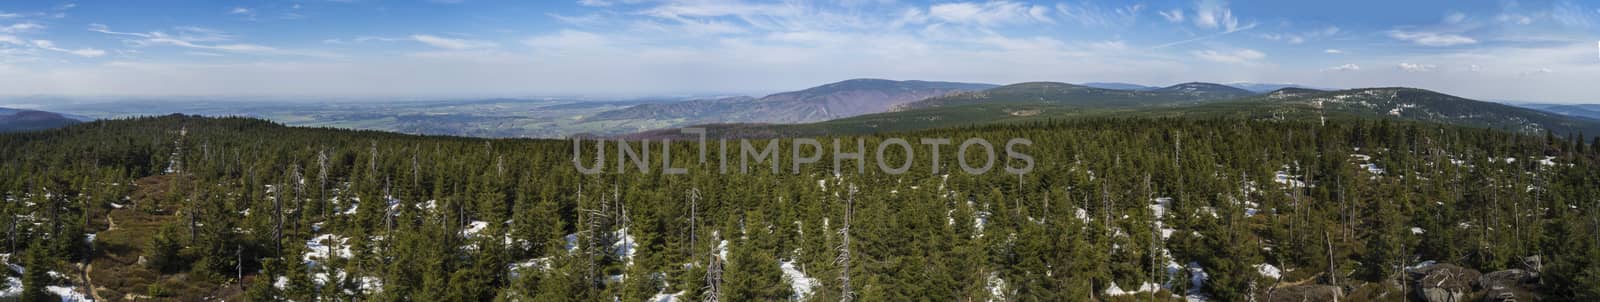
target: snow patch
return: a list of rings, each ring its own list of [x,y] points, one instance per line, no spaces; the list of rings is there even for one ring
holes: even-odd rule
[[[792,301],[805,301],[810,297],[815,287],[819,285],[816,279],[807,276],[795,266],[793,261],[780,261],[780,267],[784,275],[784,279],[788,282],[793,290]]]
[[[1262,275],[1270,278],[1277,279],[1281,279],[1281,275],[1282,271],[1277,267],[1271,264],[1262,263],[1254,266],[1258,271]]]

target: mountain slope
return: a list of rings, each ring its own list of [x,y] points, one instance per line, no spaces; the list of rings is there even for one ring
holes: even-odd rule
[[[721,120],[725,115],[730,107],[742,106],[755,102],[755,98],[741,96],[724,98],[653,104],[641,104],[622,109],[602,112],[588,118],[587,120],[596,121],[637,119],[690,120],[708,122],[728,122],[732,120]]]
[[[974,93],[966,93],[915,103],[923,106],[894,112],[868,115],[808,124],[786,125],[744,125],[710,126],[728,136],[759,137],[835,134],[859,134],[1064,119],[1109,118],[1236,118],[1266,120],[1383,119],[1427,122],[1504,130],[1521,133],[1541,133],[1548,130],[1561,135],[1583,133],[1590,135],[1600,132],[1600,121],[1463,98],[1426,90],[1410,88],[1372,88],[1329,91],[1299,88],[1286,88],[1266,94],[1226,100],[1169,103],[1159,106],[1084,106],[1133,100],[1171,100],[1151,97],[1141,99],[1125,97],[1141,92],[1122,91],[1122,95],[1100,89],[1060,83],[1025,83]],[[1097,98],[1083,98],[1081,102],[1053,101],[1045,96],[1080,95],[1104,94]],[[1216,94],[1200,91],[1210,86],[1196,86],[1195,95]]]
[[[1090,82],[1088,83],[1082,83],[1077,85],[1106,89],[1129,90],[1144,91],[1158,89],[1161,87],[1147,86],[1138,84],[1115,82]]]
[[[1550,131],[1560,134],[1600,133],[1600,120],[1573,117],[1497,103],[1473,100],[1423,89],[1396,87],[1323,91],[1295,88],[1287,88],[1264,95],[1231,101],[1199,105],[1193,107],[1144,113],[1151,116],[1222,116],[1284,119],[1299,118],[1374,118],[1430,122],[1475,127],[1483,127],[1522,133],[1535,134]]]
[[[896,105],[957,92],[979,90],[996,86],[985,84],[920,81],[899,81],[876,79],[854,79],[797,91],[774,94],[759,99],[743,98],[728,98],[713,100],[702,100],[660,104],[646,104],[602,113],[586,118],[586,121],[602,121],[645,118],[676,121],[681,124],[742,122],[749,123],[800,123],[821,121],[887,111]]]
[[[1536,104],[1514,103],[1513,106],[1528,108],[1570,116],[1583,117],[1593,119],[1600,119],[1600,104]]]
[[[1004,86],[982,91],[959,93],[911,103],[895,108],[895,111],[900,111],[988,103],[1031,104],[1069,106],[1091,108],[1107,108],[1181,104],[1235,98],[1253,94],[1245,90],[1216,84],[1202,83],[1188,83],[1146,91],[1108,89],[1054,82],[1030,82]]]
[[[1282,83],[1266,83],[1244,82],[1232,82],[1225,85],[1246,90],[1256,93],[1265,93],[1287,88],[1319,89],[1311,87],[1296,84]]]
[[[1178,94],[1191,96],[1200,99],[1206,100],[1229,99],[1248,96],[1256,94],[1255,92],[1231,86],[1211,83],[1195,82],[1188,82],[1154,90],[1152,92]]]
[[[57,113],[33,110],[0,108],[0,132],[12,132],[33,131],[51,129],[79,123],[81,121]]]
[[[1555,106],[1547,107],[1542,110],[1570,116],[1576,116],[1594,119],[1600,119],[1600,109],[1593,108],[1598,106],[1592,106],[1588,107],[1579,105],[1557,105]]]

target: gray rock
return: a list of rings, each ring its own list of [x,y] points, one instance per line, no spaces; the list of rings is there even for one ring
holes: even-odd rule
[[[1450,264],[1436,264],[1409,271],[1414,281],[1415,292],[1422,300],[1430,302],[1463,302],[1473,291],[1473,285],[1479,278],[1481,274],[1475,270]]]
[[[1480,288],[1493,291],[1515,288],[1522,284],[1533,282],[1537,278],[1537,274],[1532,272],[1520,269],[1511,269],[1498,271],[1485,274],[1478,278],[1477,283]]]

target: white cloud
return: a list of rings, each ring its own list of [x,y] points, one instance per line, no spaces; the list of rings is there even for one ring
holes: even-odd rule
[[[1233,51],[1219,51],[1213,50],[1195,51],[1191,53],[1198,58],[1210,61],[1224,63],[1245,63],[1265,58],[1267,54],[1251,49],[1241,49]]]
[[[1036,6],[1016,2],[1004,1],[992,1],[983,3],[961,2],[936,4],[929,7],[927,15],[932,19],[952,23],[986,26],[1039,22],[1047,22],[1047,20],[1037,18],[1032,12]]]
[[[1050,9],[1042,6],[1032,6],[1028,12],[1029,16],[1037,20],[1047,23],[1054,24],[1054,20],[1049,16]]]
[[[60,52],[67,53],[84,57],[97,57],[105,55],[107,53],[102,50],[91,48],[69,49],[59,48],[51,40],[33,40],[32,43],[35,47],[42,49]]]
[[[1501,22],[1506,23],[1521,25],[1527,25],[1532,24],[1535,20],[1533,16],[1515,13],[1505,13],[1496,17],[1496,21],[1497,20]]]
[[[290,50],[261,45],[240,43],[228,44],[209,44],[201,42],[216,42],[230,40],[232,37],[223,32],[193,27],[180,27],[176,29],[179,34],[175,35],[160,31],[144,32],[119,32],[110,30],[108,26],[101,24],[90,24],[87,30],[106,34],[124,37],[123,41],[128,44],[143,47],[159,45],[164,45],[198,49],[262,55],[281,55],[327,57],[335,57],[336,55],[318,51]]]
[[[1179,23],[1184,21],[1185,19],[1184,11],[1180,9],[1173,9],[1171,10],[1158,12],[1163,18],[1172,23]]]
[[[1465,20],[1467,16],[1463,13],[1459,12],[1453,12],[1445,16],[1443,20],[1444,24],[1456,24],[1460,23]]]
[[[1547,68],[1539,68],[1534,70],[1524,71],[1518,74],[1520,76],[1529,76],[1536,75],[1549,74],[1554,72],[1554,70]]]
[[[1144,5],[1138,4],[1108,9],[1092,3],[1085,2],[1079,4],[1059,3],[1055,5],[1055,10],[1070,20],[1075,20],[1086,26],[1128,26],[1136,23],[1140,12],[1144,10]],[[1041,8],[1035,5],[1035,9]]]
[[[1440,46],[1448,46],[1465,45],[1479,43],[1476,39],[1455,34],[1446,33],[1415,31],[1392,30],[1388,32],[1388,36],[1395,39],[1412,42],[1418,45],[1439,47]]]
[[[1326,49],[1325,48],[1324,53],[1329,54],[1345,54],[1345,51],[1340,49]]]
[[[1342,65],[1331,67],[1324,69],[1324,71],[1358,71],[1362,69],[1358,64],[1348,63]]]
[[[1428,64],[1418,64],[1402,62],[1396,66],[1401,70],[1408,72],[1430,72],[1434,70],[1436,66]]]
[[[1466,71],[1471,72],[1478,72],[1482,70],[1481,66],[1476,64],[1472,64],[1467,66]]]
[[[416,34],[409,37],[416,41],[431,46],[451,50],[463,50],[489,48],[496,46],[496,44],[491,42],[448,38],[430,35]]]
[[[1275,41],[1282,41],[1286,42],[1290,44],[1301,44],[1305,42],[1305,37],[1301,36],[1297,34],[1262,34],[1261,37],[1268,40]]]
[[[257,14],[255,10],[250,8],[240,7],[234,7],[226,13],[229,15],[233,15],[244,16],[248,20],[255,20]]]
[[[562,49],[599,49],[609,47],[613,42],[603,36],[588,32],[573,30],[564,30],[559,33],[535,37],[528,39],[523,42],[527,46],[539,49],[557,50]]]
[[[610,1],[603,0],[579,0],[578,2],[580,5],[594,7],[605,7],[613,5]]]
[[[6,26],[0,27],[0,33],[23,33],[45,28],[45,26],[36,23],[28,22],[23,23],[18,23]]]
[[[1249,28],[1255,26],[1252,24],[1241,27],[1239,21],[1233,14],[1226,1],[1220,0],[1201,0],[1197,4],[1193,20],[1195,25],[1207,29],[1221,29],[1225,32],[1233,32]]]

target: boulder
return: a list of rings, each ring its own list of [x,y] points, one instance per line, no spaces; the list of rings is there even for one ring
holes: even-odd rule
[[[1502,290],[1515,288],[1523,284],[1535,281],[1538,277],[1536,273],[1520,269],[1509,269],[1489,273],[1483,275],[1476,280],[1479,287],[1488,290]]]
[[[1276,289],[1269,293],[1269,297],[1268,302],[1331,302],[1340,301],[1343,297],[1343,290],[1339,287],[1328,285],[1298,285],[1294,286],[1286,287]]]
[[[1449,264],[1435,264],[1415,269],[1409,271],[1414,281],[1414,291],[1420,299],[1430,302],[1460,302],[1465,301],[1466,297],[1474,292],[1473,285],[1481,275],[1478,271]]]
[[[1528,291],[1528,286],[1534,284],[1539,277],[1537,272],[1519,269],[1508,269],[1485,274],[1477,279],[1477,286],[1484,291],[1483,301],[1492,302],[1534,301],[1538,299]]]

